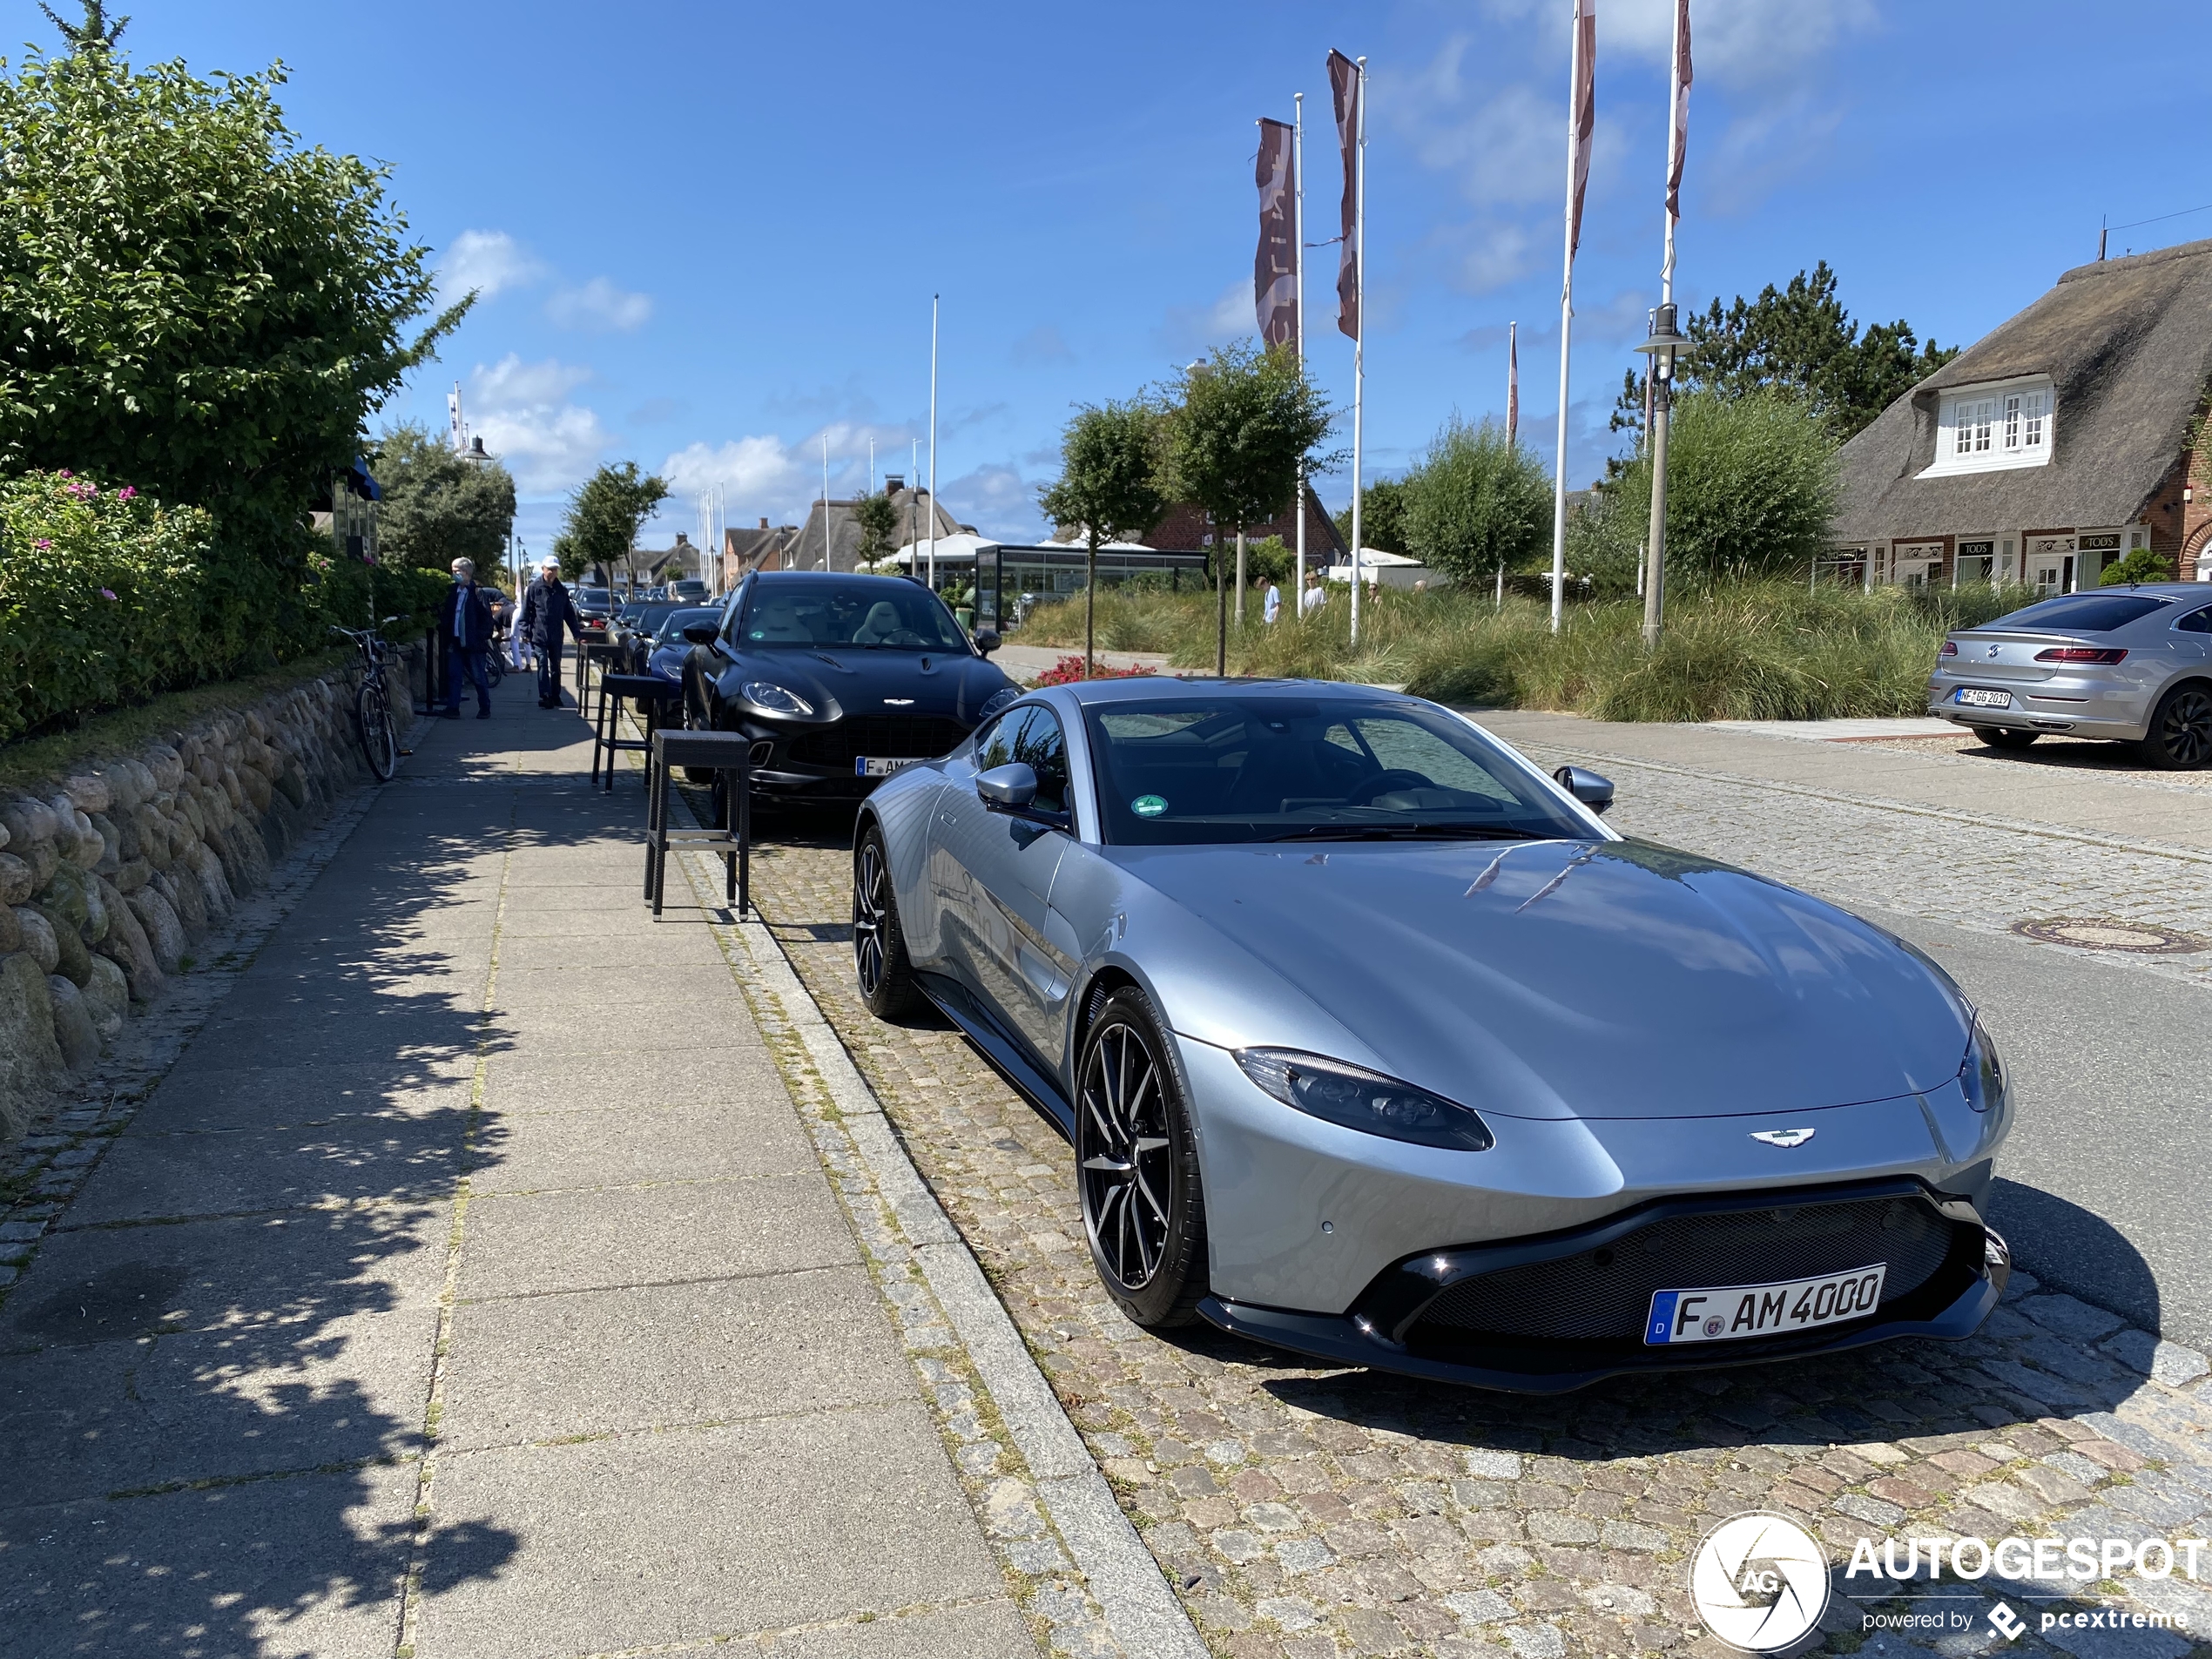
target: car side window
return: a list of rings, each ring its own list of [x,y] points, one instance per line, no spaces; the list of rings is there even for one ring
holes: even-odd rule
[[[980,772],[1008,764],[1012,759],[1010,739],[1027,714],[1028,710],[1017,710],[1010,714],[999,717],[981,729],[976,735],[973,754],[974,767]]]
[[[1060,723],[1049,709],[1040,706],[1027,711],[1027,718],[1011,744],[1011,759],[1029,765],[1037,777],[1037,790],[1032,804],[1038,809],[1061,813],[1068,812],[1069,775],[1064,736]]]
[[[731,597],[723,617],[720,632],[724,641],[734,649],[738,642],[738,631],[742,617],[750,598],[752,586],[751,579],[740,583]]]
[[[2212,634],[2212,605],[2198,610],[2182,617],[2174,624],[2175,631],[2201,634]]]

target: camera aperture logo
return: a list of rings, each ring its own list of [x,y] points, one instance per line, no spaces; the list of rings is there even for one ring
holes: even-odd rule
[[[1777,1514],[1754,1512],[1732,1517],[1708,1532],[1692,1559],[1689,1586],[1691,1597],[1708,1629],[1722,1642],[1745,1653],[1769,1653],[1791,1646],[1815,1627],[1827,1608],[1831,1588],[1828,1561],[1820,1544],[1795,1522]]]

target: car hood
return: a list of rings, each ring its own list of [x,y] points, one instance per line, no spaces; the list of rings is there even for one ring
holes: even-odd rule
[[[1822,901],[1730,867],[1646,843],[1541,841],[1103,849],[1117,865],[1242,950],[1254,986],[1286,983],[1327,1016],[1304,1023],[1309,1034],[1341,1027],[1370,1052],[1342,1055],[1486,1110],[1525,1117],[1653,1118],[1808,1110],[1925,1092],[1957,1076],[1972,1016],[1940,974],[1886,934]],[[1265,993],[1225,999],[1211,1042],[1300,1044],[1298,1006],[1251,1021]]]
[[[981,718],[983,704],[1014,684],[987,659],[954,653],[857,649],[746,651],[724,667],[718,679],[731,695],[747,680],[769,680],[799,694],[827,718],[862,713],[949,716],[971,725]]]

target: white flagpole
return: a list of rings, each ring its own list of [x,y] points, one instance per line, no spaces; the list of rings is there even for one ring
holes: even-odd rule
[[[1355,337],[1355,374],[1352,518],[1350,642],[1354,648],[1358,645],[1361,610],[1362,562],[1361,558],[1364,371],[1364,343],[1366,277],[1364,253],[1365,226],[1366,56],[1357,58],[1358,88],[1355,180],[1355,271],[1359,286],[1359,331]]]
[[[1564,577],[1572,286],[1575,230],[1574,216],[1576,152],[1578,148],[1576,102],[1580,84],[1581,33],[1578,7],[1571,28],[1570,72],[1568,118],[1568,138],[1563,229],[1563,281],[1561,305],[1561,340],[1550,610],[1550,629],[1557,633],[1561,623]]]
[[[823,471],[822,500],[825,544],[821,567],[826,572],[831,569],[830,552],[829,463],[826,429],[822,435],[822,462]]]
[[[937,408],[939,296],[933,294],[929,443],[930,447],[928,546],[927,564],[927,583],[933,594],[936,590],[934,561],[935,523],[937,506]]]
[[[1305,183],[1303,158],[1303,92],[1294,94],[1293,171],[1295,174],[1293,199],[1293,247],[1296,316],[1295,340],[1298,360],[1303,374],[1305,316],[1303,277],[1304,273],[1303,199]],[[1303,596],[1305,584],[1306,555],[1305,500],[1306,490],[1305,463],[1302,456],[1298,469],[1295,508],[1296,518],[1296,578],[1291,601],[1295,619],[1304,619]]]

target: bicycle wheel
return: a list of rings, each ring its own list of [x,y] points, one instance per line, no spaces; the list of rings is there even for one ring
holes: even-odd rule
[[[376,680],[363,681],[356,698],[356,718],[363,752],[372,772],[381,780],[389,780],[395,772],[398,747],[395,730],[382,685]]]
[[[507,671],[507,664],[503,651],[496,646],[486,652],[486,659],[489,685],[496,689],[502,685]]]

